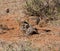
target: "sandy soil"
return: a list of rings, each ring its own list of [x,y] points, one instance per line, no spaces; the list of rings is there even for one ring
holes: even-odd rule
[[[0,35],[0,39],[6,40],[7,41],[11,41],[24,40],[28,40],[32,42],[33,45],[34,43],[36,47],[45,46],[49,44],[58,43],[60,44],[59,41],[60,43],[60,27],[54,26],[53,25],[49,26],[50,25],[43,27],[39,27],[38,25],[34,26],[38,29],[39,34],[27,36],[24,35],[20,29],[19,23],[16,19],[17,16],[15,15],[9,15],[7,16],[1,17],[0,20],[0,24],[5,25],[6,25],[5,28],[7,26],[9,29],[14,28],[11,30],[3,30],[0,32],[1,34]],[[51,32],[47,32],[43,30],[47,29],[46,30],[48,29],[52,31]],[[1,32],[5,32],[6,33],[1,33]],[[57,47],[59,47],[58,45]]]

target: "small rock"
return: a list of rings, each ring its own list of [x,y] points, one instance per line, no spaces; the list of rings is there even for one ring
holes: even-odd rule
[[[25,31],[29,28],[29,24],[25,21],[23,21],[21,26],[21,30]]]
[[[38,32],[36,28],[34,28],[28,23],[24,21],[23,23],[22,21],[21,30],[23,31],[27,34],[26,35],[38,34]]]
[[[37,29],[32,27],[31,25],[26,31],[26,34],[29,35],[38,34],[38,33]]]
[[[6,13],[9,13],[9,9],[6,9]]]

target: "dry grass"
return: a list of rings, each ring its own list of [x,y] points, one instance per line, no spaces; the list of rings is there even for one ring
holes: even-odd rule
[[[27,12],[25,12],[29,14],[27,15],[40,16],[44,16],[44,17],[49,15],[49,16],[53,15],[53,16],[57,13],[59,9],[57,8],[59,8],[59,4],[58,1],[52,0],[47,1],[49,0],[26,0],[26,8]]]
[[[34,47],[30,46],[33,44],[29,41],[22,41],[18,42],[20,41],[16,42],[8,42],[1,40],[0,41],[0,51],[59,51],[60,49],[59,50],[60,46],[60,43],[58,42],[52,42],[46,45],[38,47]]]

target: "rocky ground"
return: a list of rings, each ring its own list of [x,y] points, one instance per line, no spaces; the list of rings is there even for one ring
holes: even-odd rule
[[[36,51],[40,51],[41,50],[41,51],[51,51],[51,50],[54,51],[55,50],[55,51],[59,51],[60,49],[59,48],[60,48],[60,26],[59,25],[56,25],[54,26],[53,24],[50,24],[44,27],[40,27],[37,25],[33,26],[36,27],[38,29],[39,34],[28,35],[28,36],[25,36],[25,33],[22,32],[20,29],[19,21],[17,21],[15,15],[12,15],[10,16],[10,15],[6,17],[5,15],[4,18],[1,17],[0,19],[0,26],[2,27],[0,28],[0,39],[1,39],[0,43],[1,44],[0,47],[1,47],[1,51],[8,51],[7,48],[3,46],[7,46],[9,50],[10,49],[10,51],[13,51],[14,50],[14,51],[21,51],[22,48],[25,50],[22,50],[22,51],[26,50],[26,51],[35,51],[36,48]],[[13,46],[13,50],[11,48],[8,47],[10,45]],[[45,30],[51,30],[51,31],[45,31]],[[22,45],[21,49],[20,49],[20,46]],[[15,45],[18,47],[15,47]],[[58,22],[57,24],[59,24]],[[21,42],[22,44],[20,44]],[[19,46],[18,44],[20,44]],[[27,46],[25,47],[25,45]],[[32,47],[30,48],[30,46]],[[16,48],[15,50],[14,48]],[[20,50],[18,50],[19,48]],[[13,45],[12,45],[13,42]],[[14,44],[17,43],[17,44]],[[29,45],[29,44],[31,44]],[[39,49],[41,49],[39,50]],[[59,21],[58,21],[59,22]],[[18,42],[17,42],[18,41]],[[26,44],[25,44],[26,43]]]
[[[9,0],[9,5],[7,1],[6,3],[7,0],[3,2],[2,1],[4,0],[2,0],[0,4],[1,4],[0,7],[3,7],[1,8],[0,8],[1,12],[0,10],[0,51],[60,51],[60,19],[49,23],[46,25],[47,24],[42,24],[45,26],[42,27],[38,25],[36,25],[36,21],[34,20],[35,21],[31,20],[31,17],[29,18],[30,17],[22,13],[22,8],[20,8],[19,10],[19,5],[20,7],[19,2],[17,2],[15,0],[15,2],[11,0],[10,2]],[[28,35],[29,36],[24,35],[27,33],[22,32],[21,28],[20,30],[21,26],[21,21],[23,21],[24,20],[28,21],[32,26],[33,24],[33,27],[37,28],[38,32],[38,34]],[[7,9],[8,10],[10,10],[6,12],[6,11],[7,6],[9,9]],[[10,6],[14,6],[15,9],[14,9]],[[18,6],[16,5],[15,4],[16,3],[18,4]],[[14,4],[11,3],[12,1]],[[4,5],[6,6],[3,6]]]

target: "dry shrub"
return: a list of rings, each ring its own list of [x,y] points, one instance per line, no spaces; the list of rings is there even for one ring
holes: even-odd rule
[[[60,5],[59,7],[60,3],[60,0],[26,0],[26,13],[31,16],[39,16],[43,17],[52,16],[50,15],[54,16],[58,11],[58,8],[60,11]]]

